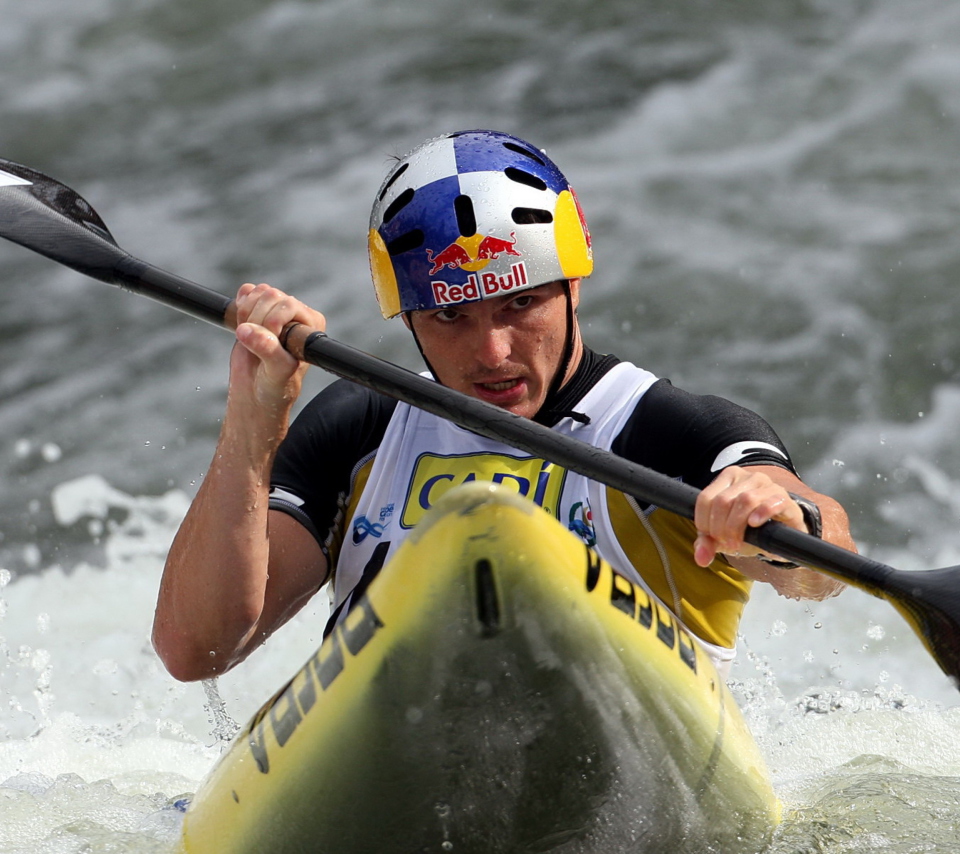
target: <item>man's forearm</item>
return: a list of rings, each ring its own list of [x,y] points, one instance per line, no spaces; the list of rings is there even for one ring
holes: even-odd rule
[[[153,631],[154,645],[171,674],[180,679],[205,678],[225,671],[242,658],[263,610],[268,571],[269,555],[267,528],[269,477],[277,441],[263,442],[242,427],[242,419],[228,413],[214,459],[171,547],[162,578]]]

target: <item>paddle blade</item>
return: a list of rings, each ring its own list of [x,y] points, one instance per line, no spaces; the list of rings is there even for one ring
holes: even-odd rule
[[[889,577],[887,589],[882,596],[891,602],[912,627],[946,675],[960,688],[960,566],[922,571],[899,571]]]
[[[116,283],[114,271],[119,260],[127,255],[119,247],[105,224],[90,204],[70,188],[41,173],[17,163],[0,159],[0,236],[10,240],[87,275],[112,284]]]
[[[10,240],[88,276],[156,300],[208,322],[223,326],[231,300],[223,295],[135,258],[119,247],[106,225],[90,204],[72,189],[42,173],[19,164],[0,159],[0,237]]]

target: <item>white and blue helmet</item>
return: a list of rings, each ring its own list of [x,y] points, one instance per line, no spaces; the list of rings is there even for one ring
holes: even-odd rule
[[[590,235],[574,192],[561,172],[544,153],[517,137],[494,131],[477,130],[455,133],[425,142],[400,160],[387,176],[372,209],[369,236],[370,265],[381,311],[386,319],[407,311],[436,308],[498,296],[556,281],[589,276],[593,266]]]

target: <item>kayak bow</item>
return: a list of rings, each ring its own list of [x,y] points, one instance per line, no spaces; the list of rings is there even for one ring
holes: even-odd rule
[[[348,616],[288,683],[254,716],[207,779],[186,814],[181,851],[193,854],[283,854],[310,850],[354,854],[446,851],[480,854],[515,852],[753,852],[762,848],[778,818],[778,805],[757,748],[728,689],[698,644],[665,606],[620,575],[542,509],[502,487],[475,482],[450,491],[401,546]]]

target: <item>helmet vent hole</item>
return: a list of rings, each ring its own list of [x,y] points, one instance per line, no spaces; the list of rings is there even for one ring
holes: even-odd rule
[[[510,150],[525,156],[536,162],[542,166],[546,165],[542,159],[533,152],[517,144],[509,142],[504,142],[504,147]]]
[[[465,195],[460,195],[455,199],[454,204],[455,212],[458,225],[461,236],[466,237],[471,237],[477,233],[477,224],[474,209],[471,198]]]
[[[384,186],[379,195],[379,200],[382,202],[388,191],[398,179],[409,167],[410,163],[403,163],[389,179]]]
[[[405,207],[413,200],[415,192],[412,188],[408,188],[401,193],[387,208],[384,214],[383,220],[384,224],[388,223]]]
[[[528,172],[513,167],[509,167],[504,170],[507,177],[512,181],[526,185],[539,190],[546,190],[547,186],[543,180],[536,176]]]
[[[513,221],[517,224],[547,224],[553,222],[553,215],[549,210],[518,207],[513,209],[512,214]]]
[[[386,245],[389,256],[394,257],[404,252],[419,248],[424,242],[424,233],[419,229],[414,229],[390,241]]]

